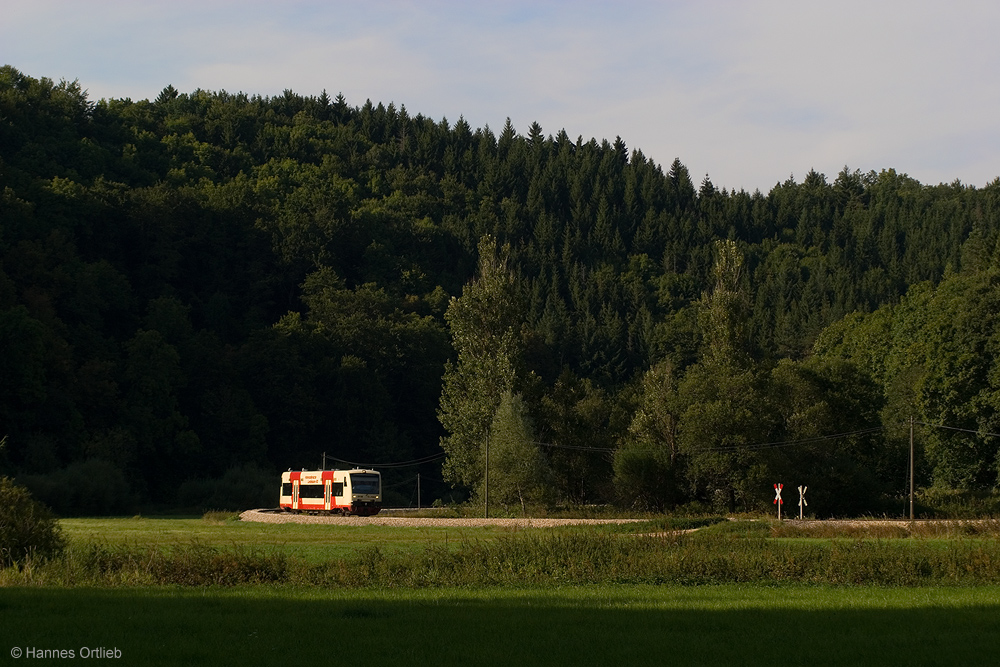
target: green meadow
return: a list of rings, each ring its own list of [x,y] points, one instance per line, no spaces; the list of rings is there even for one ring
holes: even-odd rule
[[[464,541],[490,539],[511,533],[511,529],[500,527],[420,527],[398,528],[366,524],[344,525],[281,523],[270,524],[229,520],[207,520],[203,518],[107,518],[65,519],[59,521],[64,533],[74,545],[91,544],[169,547],[194,543],[217,548],[240,548],[292,555],[310,562],[317,562],[349,557],[365,547],[377,547],[400,551],[422,550],[430,545],[456,547]]]
[[[228,588],[0,589],[0,621],[7,644],[3,649],[105,647],[120,650],[123,664],[162,665],[193,664],[230,665],[282,664],[291,660],[367,665],[573,665],[622,664],[731,665],[779,664],[860,665],[984,664],[993,660],[1000,646],[1000,588],[912,588],[712,585],[708,586],[598,585],[543,589],[378,589]]]
[[[673,530],[691,521],[665,519],[631,525],[542,529],[257,524],[232,521],[133,518],[63,520],[61,525],[70,545],[63,559],[0,572],[0,623],[11,665],[46,651],[72,651],[78,659],[98,648],[119,653],[123,664],[279,664],[292,658],[377,665],[527,665],[627,663],[727,665],[781,663],[820,665],[983,664],[1000,650],[1000,547],[993,524],[968,524],[946,529],[807,529],[767,521],[697,522],[704,527],[688,534]]]

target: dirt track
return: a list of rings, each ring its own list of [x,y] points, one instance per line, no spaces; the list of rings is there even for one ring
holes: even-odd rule
[[[625,523],[641,521],[640,519],[559,519],[537,518],[518,519],[500,518],[451,518],[405,517],[377,515],[372,517],[311,515],[274,512],[257,509],[243,512],[240,516],[240,520],[267,523],[303,523],[345,525],[378,525],[408,527],[478,527],[491,526],[514,527],[551,527],[567,525],[592,524]]]

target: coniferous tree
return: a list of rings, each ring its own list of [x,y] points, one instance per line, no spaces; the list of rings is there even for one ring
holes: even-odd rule
[[[706,176],[699,188],[679,158],[663,169],[621,140],[545,137],[537,122],[521,137],[507,121],[500,133],[412,114],[401,104],[372,102],[353,108],[343,96],[283,94],[268,97],[167,87],[154,100],[89,100],[79,83],[37,79],[0,66],[0,338],[10,346],[0,404],[11,438],[0,465],[19,476],[54,470],[118,470],[134,481],[143,501],[170,502],[187,470],[220,476],[235,458],[279,468],[312,464],[328,444],[381,460],[435,454],[446,421],[445,443],[488,431],[505,386],[522,396],[545,448],[555,490],[577,501],[606,489],[609,461],[565,447],[584,434],[594,449],[640,442],[631,414],[644,396],[641,377],[665,359],[673,364],[679,405],[678,442],[720,449],[723,436],[733,448],[810,430],[782,407],[790,401],[833,429],[824,407],[843,400],[843,384],[863,383],[839,365],[809,367],[808,354],[851,354],[848,364],[885,394],[882,422],[889,428],[903,411],[982,432],[973,445],[945,432],[924,435],[926,483],[984,491],[994,483],[995,382],[989,274],[1000,255],[1000,180],[980,189],[957,182],[928,186],[892,169],[863,173],[844,168],[832,182],[815,170],[752,194],[720,188]],[[519,312],[496,348],[516,359],[503,374],[503,361],[446,343],[444,324],[461,333],[461,306],[445,318],[449,298],[476,276],[476,244],[489,234],[518,272],[508,282]],[[728,472],[781,469],[796,456],[756,454],[733,467],[731,457],[686,459],[689,497],[705,500],[743,484],[752,503],[751,483]],[[462,391],[441,387],[442,362],[451,353],[454,386],[473,357],[500,386],[473,388],[483,407],[466,410]],[[715,274],[718,241],[732,242],[742,255],[741,279],[727,286]],[[447,453],[456,461],[473,449],[470,440]]]
[[[521,395],[512,393],[508,389],[502,396],[489,430],[489,496],[506,507],[516,502],[520,504],[523,516],[527,514],[527,505],[544,498],[547,492],[545,463],[535,439],[534,427]],[[484,487],[479,494],[487,493]]]
[[[614,461],[615,485],[623,501],[643,509],[663,511],[677,505],[686,495],[683,482],[684,460],[680,447],[679,426],[682,409],[678,392],[676,372],[671,362],[665,361],[652,367],[643,375],[638,406],[630,424],[627,440],[616,450]]]

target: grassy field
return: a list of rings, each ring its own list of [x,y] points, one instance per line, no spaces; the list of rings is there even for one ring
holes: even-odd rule
[[[282,664],[292,655],[324,663],[378,665],[573,665],[620,664],[739,665],[777,664],[860,665],[985,664],[1000,651],[1000,588],[851,588],[796,586],[616,586],[604,585],[540,590],[508,589],[371,589],[337,590],[244,588],[228,589],[0,589],[0,624],[7,645],[1,650],[96,648],[119,649],[123,664],[162,665],[193,664],[231,665]]]
[[[1000,544],[994,524],[978,528],[971,537],[965,529],[926,527],[902,537],[866,537],[853,527],[844,536],[829,524],[804,530],[766,521],[717,522],[690,533],[674,530],[679,525],[690,526],[690,520],[665,519],[635,524],[549,528],[416,527],[377,525],[264,524],[196,519],[133,519],[71,520],[63,522],[70,543],[63,558],[0,571],[0,586],[233,586],[258,584],[336,588],[355,587],[544,587],[605,584],[674,584],[697,585],[734,583],[905,586],[967,586],[1000,585]],[[875,534],[886,528],[873,525]]]
[[[71,544],[100,543],[111,545],[149,545],[165,547],[196,542],[206,546],[251,548],[294,555],[312,563],[347,557],[364,548],[377,546],[384,549],[403,551],[421,550],[430,545],[456,547],[464,541],[489,540],[512,533],[512,529],[499,527],[426,527],[395,529],[374,525],[348,526],[286,523],[272,524],[236,521],[207,521],[201,518],[136,518],[63,519],[59,523]]]
[[[290,656],[369,665],[526,665],[626,663],[729,665],[776,663],[820,665],[983,664],[1000,650],[1000,545],[995,526],[849,529],[754,522],[722,522],[689,534],[646,535],[646,531],[680,526],[668,520],[634,526],[539,529],[335,526],[137,518],[63,520],[71,550],[64,562],[0,573],[0,628],[7,643],[0,655],[46,650],[116,650],[126,664],[280,664]]]

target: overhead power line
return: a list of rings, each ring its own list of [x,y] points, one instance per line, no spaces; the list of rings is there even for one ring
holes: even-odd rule
[[[700,452],[731,452],[740,451],[774,449],[835,440],[874,433],[884,430],[884,426],[879,426],[850,432],[819,436],[797,440],[757,443],[742,445],[728,445],[724,446],[699,448],[693,451]]]
[[[409,484],[417,480],[417,476],[412,476],[402,481],[387,485],[383,483],[382,488],[385,489],[389,489]]]
[[[1000,433],[994,433],[948,426],[940,424],[935,424],[917,421],[916,424],[936,428],[956,431],[970,433],[986,437],[986,436],[993,437],[1000,437]]]
[[[432,462],[446,456],[446,452],[439,452],[439,453],[407,461],[383,463],[355,462],[342,459],[326,455],[326,459],[340,463],[362,468],[399,468],[412,467]]]
[[[538,442],[537,441],[532,443],[534,444],[547,447],[565,449],[582,451],[611,452],[616,451],[611,448],[603,448],[578,445],[570,445],[550,443]]]
[[[698,448],[693,452],[713,452],[728,453],[740,451],[754,451],[785,448],[815,443],[833,441],[845,438],[872,434],[884,430],[886,426],[878,426],[860,430],[793,440]],[[439,453],[407,461],[380,463],[360,462],[350,461],[327,455],[328,460],[357,467],[372,468],[401,468],[418,466],[438,460],[448,455],[444,451]],[[549,443],[534,441],[535,445],[559,449],[608,453],[614,452],[615,448],[605,448],[577,445]],[[1000,437],[1000,433],[987,432],[924,422],[913,422],[923,426],[969,433],[985,437]]]

